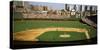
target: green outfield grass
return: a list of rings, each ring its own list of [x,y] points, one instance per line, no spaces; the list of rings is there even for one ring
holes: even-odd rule
[[[38,37],[37,39],[40,41],[71,41],[78,40],[87,39],[85,33],[74,32],[70,32],[60,31],[48,31],[50,32],[46,32]],[[60,35],[70,35],[70,37],[60,37]]]
[[[45,20],[47,21],[43,20],[24,20],[22,21],[14,21],[13,24],[13,29],[14,29],[13,33],[23,31],[32,29],[37,28],[41,28],[54,27],[60,27],[73,28],[84,28],[88,30],[89,32],[90,37],[95,37],[97,32],[96,33],[96,29],[92,28],[94,27],[89,26],[86,24],[84,24],[78,21],[49,21]],[[75,36],[77,36],[76,34]],[[49,33],[50,33],[50,32],[49,31]]]
[[[14,32],[24,31],[24,30],[28,29],[39,28],[52,27],[66,27],[79,28],[88,28],[90,27],[85,24],[83,24],[78,21],[43,21],[39,20],[41,21],[37,20],[39,21],[35,20],[37,21],[33,20],[25,20],[23,21],[14,21],[13,25],[14,23]]]

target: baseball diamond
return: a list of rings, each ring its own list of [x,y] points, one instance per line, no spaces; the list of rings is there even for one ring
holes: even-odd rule
[[[34,29],[26,31],[25,31],[14,33],[14,40],[18,40],[29,41],[34,41],[37,37],[46,32],[51,31],[60,31],[73,32],[84,32],[86,36],[87,39],[90,39],[90,37],[87,30],[85,29],[73,28],[41,28],[37,29]],[[22,35],[21,36],[21,34],[22,34]]]
[[[75,40],[74,38],[75,38],[76,37],[76,41],[77,40],[88,39],[89,39],[96,36],[94,33],[96,32],[95,29],[90,26],[89,26],[85,24],[83,24],[78,21],[51,21],[45,20],[47,21],[35,20],[26,20],[22,21],[14,21],[14,27],[13,36],[13,40],[24,41],[46,41],[48,38],[49,41],[65,41],[63,40],[59,40],[64,38],[68,38],[71,40],[66,39],[66,41],[71,41]],[[50,36],[54,37],[51,39],[53,40],[50,40]],[[69,37],[62,37],[64,36],[71,36]],[[56,37],[58,40],[53,39]],[[72,37],[75,36],[75,37],[73,38],[70,38]],[[79,36],[78,38],[77,36],[78,34]],[[82,39],[77,39],[79,38],[80,38]],[[65,35],[68,34],[70,35]],[[82,34],[82,38],[81,36]],[[73,34],[75,35],[72,35]],[[61,38],[58,38],[59,37]],[[45,38],[47,39],[44,39]]]

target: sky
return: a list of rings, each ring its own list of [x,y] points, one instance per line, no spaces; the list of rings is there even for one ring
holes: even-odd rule
[[[41,2],[29,2],[29,4],[34,5],[47,6],[55,10],[58,10],[65,9],[65,4],[63,3],[53,3]],[[70,4],[70,10],[73,9],[73,5],[75,4]],[[84,11],[84,8],[81,10]],[[76,9],[79,10],[79,8]],[[76,6],[78,6],[77,4]],[[84,7],[84,6],[83,5],[83,7]]]
[[[63,3],[54,3],[42,2],[29,2],[29,4],[34,5],[44,6],[48,6],[50,8],[54,10],[58,10],[65,9],[65,4]],[[72,10],[73,9],[73,5],[76,5],[74,4],[67,4],[70,5],[70,10]],[[77,9],[75,10],[78,11],[79,10],[78,6],[80,5],[78,4],[76,4]],[[82,11],[86,10],[84,8],[85,5],[82,5]],[[89,5],[88,4],[88,6],[89,6]],[[89,7],[88,8],[89,10]]]
[[[41,2],[29,2],[29,4],[35,5],[46,6],[51,7],[53,9],[58,10],[65,9],[65,4],[61,3],[53,3]]]

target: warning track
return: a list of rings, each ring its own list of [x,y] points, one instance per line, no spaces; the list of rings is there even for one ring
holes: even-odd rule
[[[52,27],[48,28],[40,28],[28,30],[19,32],[13,33],[13,40],[24,41],[37,41],[37,39],[36,38],[46,32],[51,31],[60,31],[73,32],[84,32],[86,36],[87,39],[91,39],[90,38],[88,31],[86,29],[76,28],[72,28],[58,27]]]

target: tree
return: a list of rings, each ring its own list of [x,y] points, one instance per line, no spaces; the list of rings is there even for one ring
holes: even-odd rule
[[[76,11],[77,8],[75,4],[73,9]]]
[[[92,10],[94,9],[92,8],[94,7],[90,6],[90,14],[91,16],[93,12],[94,13]]]
[[[80,8],[79,6],[80,9],[80,13],[82,10],[82,5],[80,5]]]
[[[82,18],[82,5],[79,6],[80,15]]]
[[[85,11],[87,11],[88,6],[86,4],[85,8]]]

